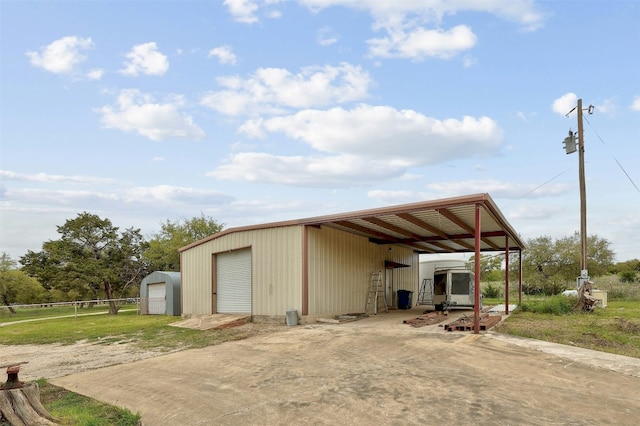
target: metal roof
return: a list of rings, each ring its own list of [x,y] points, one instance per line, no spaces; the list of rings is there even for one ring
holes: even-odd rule
[[[504,217],[489,194],[480,194],[400,205],[276,223],[228,229],[180,249],[182,251],[229,233],[258,229],[296,225],[302,225],[333,228],[367,238],[373,243],[399,245],[407,247],[419,253],[454,253],[475,251],[475,214],[477,205],[480,212],[480,251],[504,251],[508,243],[509,250],[522,250],[526,247],[518,235]]]

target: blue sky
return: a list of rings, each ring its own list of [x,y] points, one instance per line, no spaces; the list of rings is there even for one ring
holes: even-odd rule
[[[380,1],[376,0],[78,1],[0,1],[0,249],[17,259],[29,250],[40,251],[43,241],[59,238],[55,228],[84,210],[109,219],[120,228],[137,227],[149,238],[163,222],[205,214],[231,227],[307,217],[485,192],[489,193],[524,240],[541,236],[561,238],[580,230],[578,154],[566,155],[561,144],[570,129],[577,130],[576,113],[565,116],[580,98],[596,107],[592,115],[585,115],[585,143],[588,233],[609,240],[619,262],[640,257],[640,53],[640,1]]]

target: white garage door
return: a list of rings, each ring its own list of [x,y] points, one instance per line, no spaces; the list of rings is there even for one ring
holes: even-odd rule
[[[164,315],[166,312],[166,283],[163,282],[159,283],[148,284],[148,314],[155,314]]]
[[[217,255],[217,263],[216,267],[217,281],[217,313],[251,313],[251,249],[244,249]]]

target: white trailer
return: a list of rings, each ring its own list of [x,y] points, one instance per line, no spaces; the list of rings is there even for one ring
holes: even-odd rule
[[[437,259],[439,260],[420,261],[419,272],[420,284],[417,302],[418,305],[433,305],[436,310],[446,310],[452,308],[474,308],[475,300],[475,276],[473,272],[467,268],[467,264],[464,260],[452,259]]]

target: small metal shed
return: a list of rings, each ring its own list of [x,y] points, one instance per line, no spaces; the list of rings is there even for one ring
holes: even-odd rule
[[[144,278],[141,283],[140,288],[141,314],[154,314],[176,316],[181,315],[180,287],[181,281],[181,277],[180,272],[162,271],[155,271]]]

